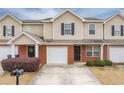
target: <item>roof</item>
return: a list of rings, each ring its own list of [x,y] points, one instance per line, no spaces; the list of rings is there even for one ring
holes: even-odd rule
[[[124,45],[124,40],[117,40],[113,39],[115,40],[105,40],[105,43],[107,43],[111,45]]]
[[[38,44],[41,44],[43,41],[41,37],[32,33],[26,32],[25,33],[24,31],[20,33],[14,37],[10,40],[9,40],[7,44],[11,44],[12,42],[13,41],[17,39],[19,37],[24,34],[25,35],[32,39],[34,41]]]
[[[51,40],[46,41],[46,43],[51,44],[49,45],[54,44],[100,44],[104,43],[104,40],[91,40],[86,39],[82,40],[53,40],[55,41]]]
[[[20,20],[24,23],[41,23],[41,20]]]

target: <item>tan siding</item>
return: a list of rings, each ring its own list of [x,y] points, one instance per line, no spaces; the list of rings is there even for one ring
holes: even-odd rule
[[[43,24],[25,24],[24,23],[23,28],[26,27],[30,27],[31,29],[29,30],[32,30],[28,32],[30,32],[40,36],[43,36]]]
[[[23,35],[21,36],[14,41],[14,44],[23,44],[21,45],[30,44],[35,44],[35,41],[34,41],[25,35]]]
[[[124,25],[124,18],[122,18],[122,17],[118,15],[116,16],[107,22],[105,24],[105,39],[124,39],[124,36],[112,36],[111,33],[111,25]]]
[[[84,23],[84,28],[83,32],[84,30],[83,35],[84,39],[103,39],[103,23],[94,23],[96,27],[96,30],[95,35],[89,35],[89,24],[91,23]]]
[[[53,39],[53,23],[45,23],[44,28],[45,26],[44,39]]]
[[[6,16],[5,18],[0,21],[0,40],[1,38],[5,38],[8,39],[6,38],[10,39],[12,37],[3,37],[3,26],[6,25],[10,25],[8,26],[14,25],[15,27],[15,35],[22,31],[22,25],[14,19],[9,16]]]
[[[83,24],[82,20],[77,17],[69,12],[67,12],[65,13],[56,19],[54,20],[53,27],[54,27],[53,30],[54,28],[53,35],[53,39],[57,39],[66,40],[64,39],[69,40],[78,40],[83,39]],[[61,23],[63,23],[66,22],[75,23],[75,35],[61,35]]]

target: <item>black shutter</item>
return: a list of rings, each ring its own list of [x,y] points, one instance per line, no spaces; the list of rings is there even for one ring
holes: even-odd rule
[[[75,24],[73,22],[71,28],[72,26],[72,35],[74,35],[75,28]]]
[[[61,23],[61,35],[64,35],[64,23]]]
[[[6,26],[3,26],[3,36],[6,36]]]
[[[121,25],[121,36],[123,36],[123,25]]]
[[[112,25],[112,36],[114,36],[114,25]]]
[[[13,25],[12,28],[12,36],[14,36],[14,32],[15,32],[14,29],[15,31],[15,27]]]

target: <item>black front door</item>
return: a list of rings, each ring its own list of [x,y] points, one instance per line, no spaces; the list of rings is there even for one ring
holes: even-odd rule
[[[28,46],[28,57],[35,57],[35,46]]]
[[[76,61],[80,61],[80,55],[81,57],[80,52],[81,54],[80,46],[75,46],[74,49],[74,60]]]

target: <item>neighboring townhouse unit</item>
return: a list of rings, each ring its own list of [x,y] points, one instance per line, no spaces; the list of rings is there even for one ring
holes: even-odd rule
[[[40,20],[21,20],[14,16],[10,14],[8,14],[0,18],[0,60],[7,58],[7,55],[12,55],[12,57],[18,57],[22,58],[31,57],[38,57],[40,58],[40,62],[44,64],[73,64],[77,62],[85,62],[88,60],[94,60],[98,59],[105,60],[111,60],[114,62],[124,62],[124,17],[121,13],[117,13],[113,15],[109,18],[105,20],[100,19],[96,18],[86,17],[83,18],[78,15],[74,12],[72,10],[66,9],[66,10],[57,15],[53,18],[49,18]]]

